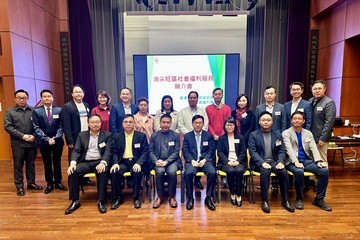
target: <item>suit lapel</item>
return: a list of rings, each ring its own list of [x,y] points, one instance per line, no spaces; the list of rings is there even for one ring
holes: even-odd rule
[[[257,135],[258,139],[261,144],[262,149],[265,153],[265,148],[264,139],[263,135],[260,129],[259,128]]]

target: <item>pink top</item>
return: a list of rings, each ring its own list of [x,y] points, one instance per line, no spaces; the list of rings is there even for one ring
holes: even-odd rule
[[[109,117],[111,108],[109,105],[106,110],[98,106],[96,107],[95,107],[91,110],[91,114],[96,114],[100,116],[102,121],[102,124],[101,129],[105,131],[109,131]]]
[[[146,136],[149,144],[150,140],[151,135],[154,131],[154,117],[149,114],[148,115],[144,122],[142,115],[141,117],[140,112],[138,112],[138,113],[134,115],[135,123],[135,130],[141,132],[145,133]]]

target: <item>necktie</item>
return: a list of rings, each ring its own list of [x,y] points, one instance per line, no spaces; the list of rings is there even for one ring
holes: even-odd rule
[[[51,115],[50,108],[47,108],[47,118],[50,125],[51,122]]]
[[[197,151],[198,155],[197,157],[197,161],[199,161],[201,153],[201,136],[200,134],[196,134]]]

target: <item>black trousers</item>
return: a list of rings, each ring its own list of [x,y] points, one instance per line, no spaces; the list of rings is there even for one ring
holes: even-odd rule
[[[203,171],[207,177],[207,181],[206,194],[207,197],[212,197],[213,191],[215,186],[216,178],[216,171],[212,163],[208,162],[206,162],[203,167],[193,167],[191,163],[186,163],[185,168],[185,173],[186,193],[188,198],[193,198],[193,181],[194,177],[198,171]]]
[[[179,168],[176,162],[173,162],[173,163],[165,167],[159,167],[155,166],[156,180],[156,187],[158,196],[163,196],[164,192],[164,181],[165,173],[167,174],[168,180],[168,186],[169,196],[174,197],[176,193],[177,177],[176,171],[180,169]]]
[[[23,168],[25,162],[27,183],[28,185],[34,183],[35,183],[35,161],[37,153],[37,148],[35,147],[27,148],[15,147],[17,146],[12,146],[12,151],[14,167],[14,182],[16,187],[23,187],[24,185]]]
[[[227,176],[229,188],[230,193],[233,195],[241,196],[243,187],[243,179],[244,169],[245,169],[244,165],[240,164],[238,166],[234,167],[227,164],[221,167],[222,170],[227,173]]]
[[[61,144],[55,144],[53,145],[48,145],[39,147],[39,149],[41,153],[44,165],[45,179],[48,185],[51,184],[57,183],[61,183],[62,179],[61,166],[61,158],[63,149],[63,145]]]

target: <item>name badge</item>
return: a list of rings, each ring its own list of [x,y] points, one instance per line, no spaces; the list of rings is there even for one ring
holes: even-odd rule
[[[168,146],[174,146],[174,144],[175,146],[174,141],[170,141],[172,142],[168,142]]]
[[[317,111],[323,111],[323,107],[317,107]]]
[[[135,145],[134,143],[134,148],[140,148],[140,143],[136,143]]]
[[[31,122],[33,120],[32,116],[31,118]]]
[[[280,140],[276,140],[275,145],[276,146],[281,146],[281,141]]]
[[[203,144],[203,146],[208,146],[208,141],[204,141]]]
[[[276,111],[275,114],[276,116],[280,116],[281,115],[281,111]]]
[[[59,119],[59,115],[58,114],[54,114],[56,115],[53,115],[53,119]]]
[[[304,108],[298,108],[297,111],[302,112],[304,112]]]
[[[306,143],[311,141],[309,137],[305,138],[305,143]]]
[[[247,117],[247,113],[245,111],[241,116],[242,118],[246,118]]]
[[[240,142],[239,139],[234,139],[233,142],[235,143],[239,143]]]
[[[90,112],[89,108],[86,108],[87,112]]]
[[[99,144],[99,147],[102,148],[106,146],[106,144],[107,143],[103,142]]]

